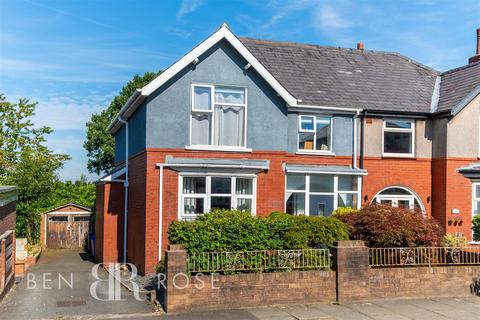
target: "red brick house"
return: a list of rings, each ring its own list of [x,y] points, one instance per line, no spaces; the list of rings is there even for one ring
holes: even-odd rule
[[[480,46],[468,65],[442,73],[396,53],[363,50],[363,46],[353,49],[238,38],[225,25],[189,52],[150,83],[133,94],[109,127],[116,140],[116,170],[100,180],[97,186],[96,226],[97,260],[105,262],[128,261],[137,265],[141,272],[152,272],[167,246],[167,227],[173,220],[192,219],[214,208],[239,208],[257,215],[267,215],[273,211],[284,211],[293,214],[329,216],[338,207],[359,207],[372,201],[421,209],[426,216],[434,216],[450,232],[461,232],[472,240],[471,217],[477,213],[477,203],[476,179],[480,177],[480,133],[479,111],[480,75]]]

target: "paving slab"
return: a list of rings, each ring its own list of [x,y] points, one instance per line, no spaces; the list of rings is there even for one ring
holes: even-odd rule
[[[458,306],[457,307],[453,307],[441,302],[430,299],[414,299],[410,300],[404,300],[406,304],[414,305],[425,310],[431,311],[431,312],[445,317],[452,320],[478,319],[479,314],[474,312],[470,312],[469,310],[465,310]]]
[[[409,318],[402,315],[395,311],[393,311],[371,302],[363,302],[361,303],[355,303],[346,305],[346,307],[356,311],[361,314],[366,316],[372,319],[379,320],[409,320]]]
[[[414,305],[406,303],[404,300],[385,300],[383,301],[375,301],[375,305],[376,304],[395,313],[397,313],[409,319],[416,320],[447,320],[448,318],[444,316]]]

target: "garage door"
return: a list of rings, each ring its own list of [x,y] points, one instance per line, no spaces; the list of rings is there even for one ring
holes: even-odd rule
[[[53,249],[60,249],[79,248],[84,247],[90,228],[90,215],[53,214],[55,215],[48,215],[47,224],[47,247]]]

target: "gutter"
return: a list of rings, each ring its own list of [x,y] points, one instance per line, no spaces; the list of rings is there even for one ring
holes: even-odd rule
[[[124,120],[120,115],[117,116],[119,122],[126,125],[125,126],[125,167],[125,178],[123,182],[124,186],[124,227],[123,234],[124,232],[123,239],[123,255],[122,259],[124,264],[128,263],[127,262],[127,235],[128,227],[127,229],[128,223],[128,206],[129,184],[129,130],[128,121]]]
[[[139,98],[145,97],[141,95],[142,91],[141,89],[136,89],[132,95],[129,98],[125,104],[121,109],[116,116],[112,121],[107,128],[107,131],[113,134],[119,122],[120,123],[125,124],[127,120],[124,116],[127,110],[132,106],[136,106],[138,102],[136,102],[140,100]]]

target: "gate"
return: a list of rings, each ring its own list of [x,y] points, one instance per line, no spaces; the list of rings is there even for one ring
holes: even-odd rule
[[[90,229],[90,215],[62,215],[57,214],[53,215],[48,215],[47,232],[47,247],[52,249],[77,248],[85,247],[87,237]]]

